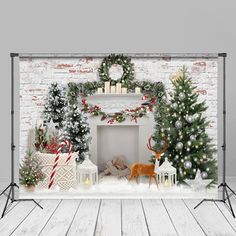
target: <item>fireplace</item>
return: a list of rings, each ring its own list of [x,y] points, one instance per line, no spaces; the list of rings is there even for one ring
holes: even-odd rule
[[[124,155],[128,164],[132,164],[134,162],[138,162],[149,163],[151,153],[147,148],[147,140],[153,133],[154,119],[152,113],[149,113],[148,115],[138,119],[137,122],[132,121],[128,118],[122,123],[117,123],[109,124],[105,121],[101,121],[101,117],[89,116],[88,120],[91,131],[92,140],[90,146],[91,161],[98,166],[100,171],[102,169],[105,162],[113,159],[117,155]],[[120,95],[114,94],[104,95],[96,94],[88,97],[87,101],[92,104],[97,104],[108,112],[116,112],[128,107],[136,107],[142,104],[141,95],[133,94]]]

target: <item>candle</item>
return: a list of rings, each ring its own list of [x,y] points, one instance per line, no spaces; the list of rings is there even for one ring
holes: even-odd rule
[[[122,94],[127,94],[127,88],[123,87],[122,90]]]
[[[116,92],[116,86],[111,86],[111,94],[115,94]]]
[[[109,94],[110,92],[110,82],[105,82],[105,94]]]
[[[116,94],[121,94],[121,83],[117,83],[116,86]]]
[[[166,179],[164,183],[165,188],[166,187],[169,187],[169,181]]]
[[[136,95],[137,94],[141,94],[141,88],[140,87],[136,87],[135,90]]]
[[[99,87],[98,89],[97,87],[97,94],[102,94],[103,93],[103,89]]]
[[[85,189],[86,188],[88,188],[92,185],[90,185],[90,180],[87,178],[89,177],[87,177],[83,184],[84,184]]]

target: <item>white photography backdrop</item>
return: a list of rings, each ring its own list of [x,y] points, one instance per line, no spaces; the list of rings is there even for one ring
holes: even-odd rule
[[[217,159],[217,152],[211,153],[212,148],[217,148],[217,96],[218,58],[217,54],[187,55],[162,55],[158,54],[148,55],[141,54],[137,55],[127,54],[95,55],[43,55],[25,54],[20,56],[20,136],[19,141],[20,163],[20,198],[203,198],[213,198],[217,196],[217,167],[215,163]],[[159,91],[155,93],[154,88],[164,84],[166,96]],[[163,153],[160,162],[156,161],[155,154],[162,149]],[[166,102],[164,107],[165,112],[161,112],[159,103],[162,99]],[[151,140],[152,152],[147,146],[148,140],[151,135],[156,136]],[[204,101],[207,108],[199,111],[197,106]],[[68,141],[61,150],[57,150],[64,141]],[[191,103],[193,97],[196,97],[196,104]],[[203,127],[203,120],[210,123]],[[191,90],[187,85],[195,87]],[[152,180],[149,186],[149,176]]]

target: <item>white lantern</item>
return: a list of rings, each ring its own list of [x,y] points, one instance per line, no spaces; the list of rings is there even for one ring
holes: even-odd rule
[[[98,184],[98,167],[90,161],[88,156],[87,155],[85,159],[81,164],[77,166],[77,180],[79,185],[85,188],[88,188],[94,185]]]
[[[166,187],[175,186],[176,184],[176,168],[174,168],[168,160],[166,157],[165,160],[160,167],[158,167],[156,171],[158,175],[158,180],[160,184]]]

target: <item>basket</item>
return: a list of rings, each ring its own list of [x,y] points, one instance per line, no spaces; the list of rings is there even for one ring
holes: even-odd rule
[[[68,157],[68,153],[61,153],[58,162],[55,175],[54,183],[52,187],[59,186],[60,190],[67,190],[71,188],[74,188],[76,184],[76,162],[75,160],[77,156],[77,153],[73,153],[71,158],[66,164],[66,161]],[[45,175],[46,176],[44,180],[39,182],[37,186],[39,188],[48,188],[51,172],[53,168],[54,162],[56,156],[55,154],[51,154],[45,153],[37,152],[36,151],[35,156],[41,163],[42,169],[42,171]]]

